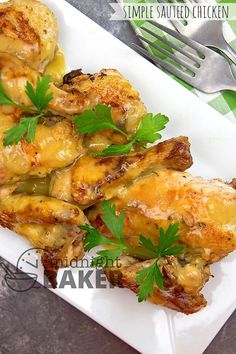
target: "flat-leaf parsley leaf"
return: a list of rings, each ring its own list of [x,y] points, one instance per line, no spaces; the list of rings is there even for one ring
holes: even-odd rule
[[[150,113],[143,116],[140,123],[136,133],[134,136],[129,136],[122,130],[116,126],[112,119],[111,108],[105,105],[97,104],[94,109],[86,110],[80,115],[74,116],[72,120],[75,126],[78,133],[83,134],[92,134],[99,131],[106,129],[112,129],[124,135],[127,139],[127,143],[120,145],[111,145],[102,151],[92,155],[99,157],[111,156],[120,155],[125,155],[129,153],[132,149],[135,143],[145,148],[144,144],[152,143],[161,138],[161,134],[158,133],[164,129],[169,120],[167,117],[161,114],[154,115]]]
[[[43,111],[47,106],[49,102],[53,99],[53,93],[47,93],[50,86],[50,76],[48,75],[37,79],[36,88],[34,89],[31,83],[27,82],[25,90],[26,93],[35,107],[37,108],[35,109],[22,105],[18,104],[11,99],[6,92],[1,82],[0,83],[0,105],[14,105],[19,108],[23,111],[32,113],[34,115],[27,117],[21,118],[19,124],[11,128],[3,133],[7,136],[3,139],[4,146],[18,144],[23,137],[25,137],[27,142],[28,143],[34,140],[36,132],[36,128],[40,118],[44,116],[46,112]]]
[[[99,267],[109,267],[121,254],[126,253],[154,260],[152,264],[141,271],[137,272],[136,280],[139,284],[138,293],[138,300],[141,301],[146,300],[149,295],[153,295],[155,284],[157,285],[159,289],[163,289],[163,276],[158,264],[158,261],[163,257],[170,255],[177,255],[183,253],[186,247],[176,244],[179,239],[179,224],[170,224],[166,232],[162,227],[160,230],[158,245],[154,245],[150,239],[142,235],[139,238],[141,249],[135,249],[126,244],[124,237],[124,219],[125,215],[123,211],[117,216],[115,206],[108,201],[103,201],[103,212],[102,219],[104,223],[110,231],[113,237],[112,239],[103,235],[95,228],[89,225],[84,225],[79,228],[88,231],[84,241],[85,251],[89,251],[95,247],[100,246],[109,246],[109,249],[96,251],[97,255],[92,261],[92,266]]]

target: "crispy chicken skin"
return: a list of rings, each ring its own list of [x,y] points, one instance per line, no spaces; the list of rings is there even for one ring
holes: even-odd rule
[[[71,260],[80,259],[84,256],[83,247],[83,241],[84,232],[80,230],[79,226],[88,223],[87,219],[82,211],[77,206],[52,198],[41,196],[29,196],[25,194],[10,194],[2,191],[0,194],[0,225],[14,231],[28,239],[34,247],[42,248],[42,262],[44,266],[45,273],[54,287],[56,286],[56,278],[59,267],[67,266]]]
[[[0,52],[5,52],[12,54],[25,62],[31,67],[41,72],[43,72],[48,63],[53,59],[56,47],[58,34],[58,29],[56,17],[47,6],[36,0],[13,0],[0,4]]]
[[[160,290],[156,285],[154,288],[154,294],[147,299],[156,304],[160,304],[171,309],[182,312],[186,314],[191,314],[196,312],[207,305],[206,301],[200,291],[208,280],[210,275],[210,271],[208,266],[204,264],[200,258],[196,258],[188,262],[183,260],[181,264],[180,260],[176,257],[172,256],[168,256],[161,259],[158,264],[163,274],[164,285],[164,289]],[[105,269],[105,273],[109,281],[114,285],[123,288],[128,288],[137,294],[139,284],[136,282],[137,272],[142,270],[149,266],[154,262],[151,260],[141,261],[133,257],[127,256],[121,256],[113,267]]]
[[[180,240],[193,252],[197,252],[208,262],[214,262],[219,260],[226,255],[236,249],[236,190],[219,180],[205,180],[200,177],[194,177],[190,174],[186,172],[180,172],[173,170],[161,170],[156,173],[148,175],[140,178],[116,195],[118,196],[112,200],[115,204],[118,210],[125,209],[125,235],[127,242],[137,247],[140,234],[146,235],[151,238],[157,244],[158,227],[162,226],[165,230],[170,223],[180,223]],[[89,220],[95,225],[100,225],[100,229],[106,232],[100,218],[100,207],[98,205],[88,213]]]
[[[103,70],[98,74],[90,75],[81,75],[73,79],[75,82],[64,84],[60,89],[51,83],[50,90],[53,94],[53,98],[47,108],[54,113],[69,117],[73,115],[82,113],[86,109],[91,109],[98,103],[107,105],[112,107],[112,117],[115,123],[129,133],[134,134],[138,126],[141,119],[147,112],[145,106],[141,101],[138,93],[124,77],[115,69]],[[25,87],[27,80],[35,86],[39,73],[31,68],[15,57],[5,53],[0,53],[0,78],[6,91],[11,98],[20,104],[30,105],[31,103],[25,93]],[[96,145],[96,140],[94,143],[92,135],[91,142],[87,145]],[[110,129],[108,134],[112,135]]]
[[[178,137],[162,142],[151,148],[142,152],[129,153],[129,155],[108,157],[104,158],[94,158],[90,155],[86,155],[77,161],[71,170],[71,181],[72,197],[81,207],[85,207],[95,203],[103,199],[109,199],[115,196],[118,190],[123,187],[128,183],[142,174],[153,171],[157,171],[164,168],[173,168],[177,170],[183,171],[192,166],[192,159],[190,151],[190,145],[186,137]],[[62,177],[59,174],[58,178]]]
[[[0,185],[7,183],[12,183],[22,179],[27,179],[33,176],[43,177],[51,172],[52,170],[65,167],[71,164],[82,152],[82,141],[83,137],[75,133],[70,122],[66,120],[59,121],[52,125],[47,126],[42,124],[37,125],[36,134],[34,141],[28,144],[23,138],[19,144],[5,147],[3,145],[4,132],[17,124],[18,118],[13,114],[8,115],[0,113]]]

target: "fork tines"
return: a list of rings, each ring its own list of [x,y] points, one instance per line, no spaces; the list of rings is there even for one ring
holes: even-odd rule
[[[191,72],[194,76],[197,68],[200,64],[202,60],[200,57],[191,53],[186,49],[184,49],[171,42],[165,38],[162,37],[153,31],[143,26],[140,27],[140,28],[171,48],[177,51],[191,60],[197,65],[197,67],[192,65],[163,48],[157,44],[146,38],[141,35],[137,35],[140,39],[148,44],[152,47],[156,49],[167,57],[171,59],[177,64],[179,64]],[[165,61],[149,52],[140,46],[133,44],[133,45],[137,50],[157,64],[161,66],[173,74],[188,82],[192,85],[191,77],[186,73],[180,70],[173,65],[166,61]],[[154,26],[185,44],[196,51],[200,52],[204,55],[205,47],[198,43],[160,24],[150,20],[148,23]]]

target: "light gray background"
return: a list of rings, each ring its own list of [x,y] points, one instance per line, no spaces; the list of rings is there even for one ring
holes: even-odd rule
[[[78,354],[118,354],[122,353],[133,354],[137,352],[90,319],[74,308],[44,288],[34,289],[29,292],[23,293],[16,293],[7,288],[3,280],[4,274],[0,268],[0,354]],[[133,31],[127,22],[113,22],[109,21],[112,10],[108,4],[113,1],[105,0],[67,0],[73,5],[103,27],[128,45],[132,42],[137,41]],[[236,354],[236,313],[228,321],[206,351],[205,354]],[[191,354],[191,347],[188,353]]]

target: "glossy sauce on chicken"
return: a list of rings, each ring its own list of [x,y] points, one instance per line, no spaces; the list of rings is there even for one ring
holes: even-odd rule
[[[52,82],[57,86],[61,85],[63,80],[63,76],[65,75],[66,69],[66,65],[65,56],[63,50],[59,47],[57,45],[57,48],[55,52],[55,55],[53,59],[47,66],[45,70],[45,75],[50,75],[51,79]]]

